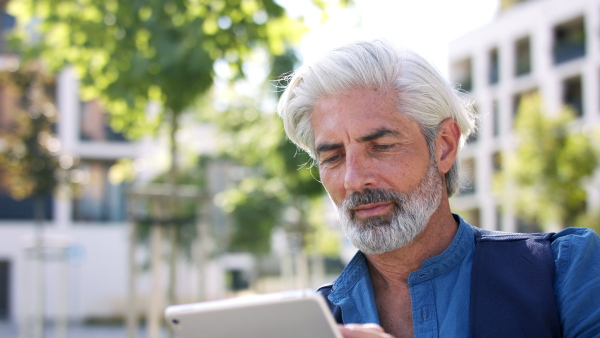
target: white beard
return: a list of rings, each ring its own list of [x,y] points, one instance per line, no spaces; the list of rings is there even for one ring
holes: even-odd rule
[[[341,206],[338,210],[339,220],[343,231],[353,245],[364,253],[369,254],[380,254],[400,248],[411,242],[425,227],[431,216],[439,206],[442,196],[443,183],[435,164],[430,164],[426,175],[415,189],[407,193],[400,193],[393,190],[367,189],[362,193],[355,192],[343,201]],[[352,209],[363,204],[392,201],[394,205],[394,209],[392,215],[371,217],[364,219],[355,219]]]

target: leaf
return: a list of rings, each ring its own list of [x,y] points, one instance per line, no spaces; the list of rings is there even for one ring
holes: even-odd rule
[[[518,110],[514,131],[517,142],[517,149],[506,157],[505,171],[495,177],[494,190],[504,198],[504,203],[510,203],[515,206],[519,215],[523,218],[543,224],[558,223],[568,227],[588,212],[585,207],[587,195],[583,185],[586,179],[590,178],[599,163],[598,150],[588,135],[573,127],[574,115],[572,110],[565,108],[553,115],[547,114],[543,109],[541,99],[537,93],[523,98]],[[516,189],[507,188],[512,186]]]

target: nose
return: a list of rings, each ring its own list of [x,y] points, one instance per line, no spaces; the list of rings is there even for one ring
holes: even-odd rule
[[[347,152],[346,155],[344,186],[348,193],[361,192],[366,188],[372,188],[376,182],[372,166],[368,158],[354,153]]]

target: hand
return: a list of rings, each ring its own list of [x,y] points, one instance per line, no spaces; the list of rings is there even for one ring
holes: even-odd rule
[[[345,325],[340,325],[338,326],[341,333],[344,338],[395,338],[391,335],[386,333],[385,332],[382,327],[376,324],[349,324]]]

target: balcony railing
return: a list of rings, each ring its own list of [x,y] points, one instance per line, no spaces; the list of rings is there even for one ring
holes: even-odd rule
[[[571,43],[557,44],[554,49],[554,63],[558,64],[579,58],[584,57],[586,53],[586,48],[585,43],[581,43],[569,42]]]
[[[493,85],[493,84],[497,84],[499,80],[499,68],[497,64],[492,64],[494,65],[491,65],[489,70],[488,77],[489,83]]]

